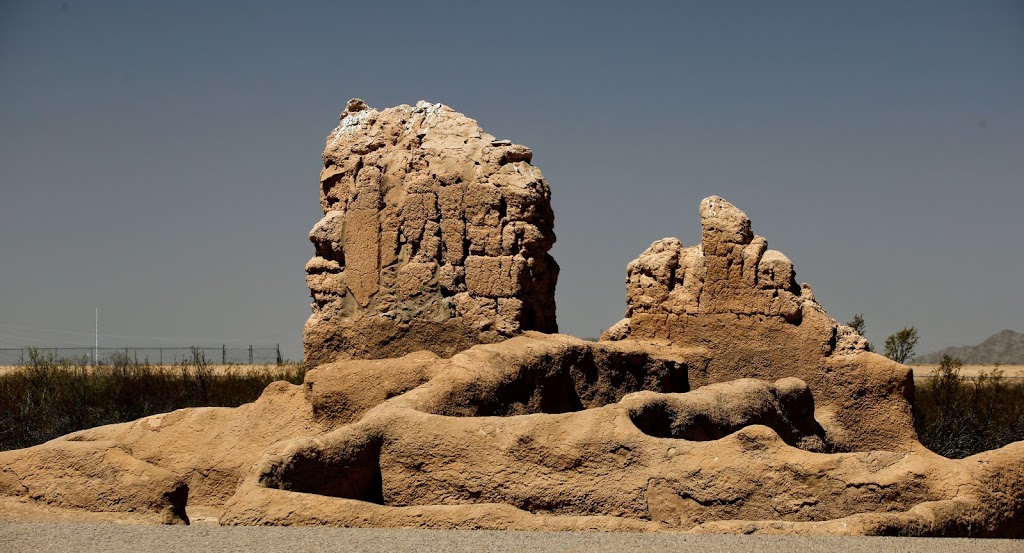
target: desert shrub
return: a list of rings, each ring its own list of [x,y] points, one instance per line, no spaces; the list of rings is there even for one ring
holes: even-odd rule
[[[903,363],[914,357],[916,345],[919,339],[919,334],[915,326],[909,326],[887,337],[884,346],[884,355],[889,358],[899,363]]]
[[[126,355],[113,357],[108,364],[92,367],[87,365],[87,359],[59,359],[29,349],[29,360],[23,369],[0,376],[0,450],[28,447],[77,430],[108,424],[129,421],[145,416],[187,407],[212,406],[233,407],[255,400],[270,382],[284,380],[294,383],[301,382],[305,372],[300,364],[283,364],[269,370],[214,372],[200,352],[194,349],[192,359],[169,368],[157,367],[130,358]]]
[[[1014,441],[1024,440],[1024,381],[1006,378],[998,368],[975,378],[965,378],[960,374],[961,362],[944,354],[934,378],[916,387],[914,406],[915,425],[922,443],[931,450],[950,458],[963,458],[985,450],[998,448]]]

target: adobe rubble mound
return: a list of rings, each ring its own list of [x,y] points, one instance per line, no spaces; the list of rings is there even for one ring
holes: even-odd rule
[[[321,206],[325,215],[309,233],[317,254],[306,264],[313,311],[304,328],[305,360],[310,367],[337,358],[389,358],[425,349],[447,357],[474,344],[496,342],[528,330],[556,332],[554,291],[559,268],[548,252],[555,240],[549,188],[540,170],[530,164],[532,153],[527,147],[486,134],[475,121],[443,105],[423,102],[376,111],[357,99],[350,100],[338,126],[327,138],[321,175]]]
[[[911,369],[867,351],[867,343],[855,330],[830,318],[815,298],[809,284],[797,284],[793,262],[779,251],[769,249],[766,238],[755,235],[747,214],[719,196],[711,196],[700,202],[699,213],[702,225],[701,243],[685,248],[677,238],[659,239],[626,267],[626,317],[606,331],[601,340],[634,342],[685,348],[701,348],[709,360],[699,376],[691,374],[691,382],[697,386],[743,378],[779,379],[791,376],[802,380],[814,390],[818,418],[827,430],[830,447],[838,451],[896,447],[916,441],[909,400],[914,392]]]
[[[44,517],[108,517],[178,524],[216,515],[218,523],[472,529],[605,530],[753,533],[1024,537],[1024,441],[960,460],[945,459],[920,445],[912,421],[913,378],[909,368],[865,350],[862,337],[827,316],[806,285],[797,286],[792,263],[754,234],[745,213],[716,196],[701,202],[702,244],[685,249],[677,239],[659,240],[627,268],[627,316],[599,342],[525,330],[526,296],[518,336],[502,339],[500,297],[473,294],[470,258],[503,259],[503,251],[465,249],[466,290],[449,295],[427,279],[418,293],[394,297],[402,271],[416,271],[431,223],[445,222],[440,209],[412,211],[424,197],[461,186],[466,225],[463,246],[474,241],[470,213],[493,219],[491,210],[474,211],[466,178],[480,166],[465,155],[466,133],[437,131],[469,120],[433,103],[374,112],[353,101],[344,119],[345,155],[329,153],[331,160],[349,159],[359,169],[349,175],[333,160],[325,171],[348,175],[337,182],[325,177],[325,222],[313,231],[319,254],[311,263],[314,299],[329,278],[345,291],[326,296],[320,310],[343,315],[306,333],[313,356],[334,357],[340,347],[351,347],[350,358],[317,364],[299,385],[275,382],[255,402],[235,408],[194,408],[81,431],[25,450],[0,452],[0,519],[41,512]],[[378,152],[429,160],[430,173],[441,178],[443,165],[465,176],[427,192],[416,192],[409,177],[382,186],[386,173],[404,164],[372,158]],[[435,155],[387,147],[399,122],[438,136],[456,137]],[[511,257],[534,260],[533,272],[519,273],[524,288],[554,286],[545,252],[525,248]],[[479,314],[432,318],[433,309],[462,293],[495,307]],[[538,211],[550,210],[539,180],[530,199]],[[521,151],[495,140],[482,155]],[[398,249],[392,264],[379,264],[393,243]],[[429,348],[397,356],[426,340],[434,341]],[[358,207],[366,194],[379,200],[371,208]],[[514,224],[504,212],[502,232]],[[382,320],[395,324],[378,334]],[[451,332],[449,324],[473,330]]]

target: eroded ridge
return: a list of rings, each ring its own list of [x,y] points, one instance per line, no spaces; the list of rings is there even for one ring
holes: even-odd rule
[[[556,332],[554,291],[559,268],[548,252],[555,240],[549,188],[540,170],[530,164],[533,153],[526,147],[484,133],[477,122],[441,104],[421,102],[378,111],[352,99],[326,143],[321,181],[321,206],[325,214],[309,234],[317,253],[306,266],[314,310],[305,327],[305,359],[310,366],[337,358],[389,358],[425,348],[447,357],[472,345],[498,341],[528,330]]]
[[[690,389],[685,375],[701,372],[706,352],[625,341],[595,344],[563,336],[532,333],[498,344],[477,346],[447,360],[412,356],[390,361],[395,375],[407,368],[423,377],[405,382],[405,391],[346,420],[354,421],[326,434],[281,442],[269,448],[225,507],[222,524],[322,524],[456,528],[618,529],[733,532],[1016,536],[1024,490],[1013,487],[1024,481],[1019,465],[1020,443],[961,462],[942,458],[914,444],[893,449],[831,454],[828,434],[815,418],[816,400],[810,387],[800,379],[741,379]],[[346,386],[339,372],[330,391],[309,389],[313,402],[317,394],[355,398],[367,392],[365,385]],[[324,384],[330,371],[370,370],[367,362],[345,361],[317,368],[311,380]],[[491,397],[510,390],[508,412],[496,412]],[[679,391],[664,391],[666,381],[680,386]]]

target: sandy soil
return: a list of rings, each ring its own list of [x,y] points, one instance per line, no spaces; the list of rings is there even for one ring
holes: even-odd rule
[[[996,370],[1002,371],[1003,376],[1009,378],[1024,378],[1024,365],[964,365],[959,373],[963,376],[972,377],[980,376],[983,373],[991,373]],[[939,365],[912,365],[915,378],[929,378],[933,376]]]

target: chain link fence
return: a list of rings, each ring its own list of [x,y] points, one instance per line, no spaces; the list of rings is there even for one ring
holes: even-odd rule
[[[103,347],[99,348],[83,347],[46,347],[0,348],[0,366],[24,365],[31,360],[32,350],[41,358],[59,360],[90,365],[110,365],[122,360],[155,365],[170,365],[194,361],[201,357],[208,364],[235,364],[239,365],[268,364],[283,364],[279,343],[273,346],[253,346],[230,347],[225,345],[204,347]]]

